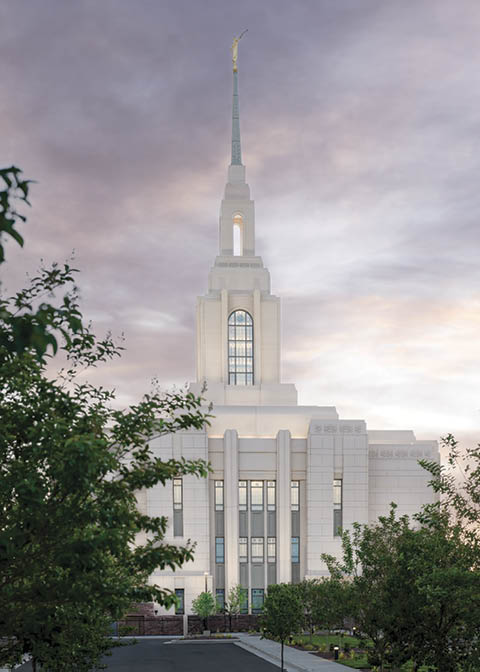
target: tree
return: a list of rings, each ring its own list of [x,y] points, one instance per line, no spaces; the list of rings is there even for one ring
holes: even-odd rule
[[[148,446],[151,438],[180,431],[202,429],[210,416],[202,410],[202,399],[184,391],[162,394],[156,387],[138,403],[122,411],[113,407],[114,393],[88,384],[76,374],[120,354],[110,335],[100,340],[84,325],[72,283],[76,271],[68,267],[45,269],[23,290],[0,304],[0,493],[0,664],[13,665],[26,653],[47,672],[73,669],[82,672],[91,670],[110,646],[107,627],[111,621],[122,618],[134,603],[154,600],[169,607],[176,601],[173,593],[148,582],[155,568],[176,568],[193,557],[194,544],[179,547],[163,541],[168,522],[164,516],[152,517],[138,512],[135,493],[181,475],[206,476],[208,467],[203,461],[170,460],[162,463]],[[61,345],[69,364],[53,379],[46,376],[46,364]],[[60,307],[37,303],[58,289],[66,292]],[[7,214],[7,227],[0,217],[1,229],[11,234],[12,216]],[[5,216],[9,193],[1,192],[0,201]],[[136,543],[141,535],[146,535],[146,543]],[[29,185],[20,188],[25,197]]]
[[[260,621],[262,627],[265,635],[269,635],[280,640],[281,648],[281,670],[284,671],[284,644],[290,636],[297,633],[302,627],[304,616],[303,609],[298,590],[292,584],[277,584],[269,586]]]
[[[232,616],[238,616],[240,613],[245,600],[245,590],[239,583],[231,588],[225,601],[224,609],[224,613],[229,616],[229,628],[232,632]]]
[[[208,617],[212,615],[216,612],[216,602],[212,593],[208,591],[202,593],[192,602],[192,609],[195,614],[202,618],[204,627],[204,631],[208,630]]]
[[[430,512],[428,520],[419,527],[412,527],[408,516],[396,518],[394,504],[388,517],[380,517],[376,524],[365,526],[355,525],[352,535],[344,532],[343,541],[344,554],[342,563],[329,556],[323,556],[334,573],[342,572],[349,577],[352,613],[361,631],[373,641],[373,648],[369,655],[369,662],[383,669],[387,663],[395,670],[411,659],[415,671],[421,664],[433,665],[438,672],[453,672],[477,661],[480,632],[480,574],[475,569],[475,555],[471,548],[462,538],[462,529],[451,522],[448,515]]]
[[[92,336],[82,322],[77,299],[77,293],[74,287],[63,297],[63,301],[58,307],[43,300],[57,289],[73,283],[75,271],[67,263],[62,266],[55,264],[49,269],[42,268],[41,274],[31,280],[29,288],[6,300],[0,298],[0,345],[2,358],[28,351],[33,352],[41,360],[48,351],[56,354],[58,347],[58,340],[60,335],[68,342],[73,335],[82,337],[87,343]],[[14,166],[0,170],[0,183],[4,184],[0,192],[0,265],[5,261],[5,248],[3,242],[6,236],[16,241],[20,246],[24,246],[24,239],[17,229],[18,224],[26,222],[26,217],[17,210],[15,205],[19,200],[21,205],[31,205],[28,199],[31,180],[22,180],[20,169]]]
[[[380,517],[377,524],[366,526],[354,524],[352,534],[347,531],[342,534],[343,560],[339,562],[332,556],[322,555],[333,576],[345,575],[350,581],[349,597],[351,613],[362,633],[366,634],[373,643],[373,647],[369,654],[369,663],[380,666],[381,671],[391,654],[391,640],[389,635],[396,628],[394,610],[391,604],[392,572],[395,555],[395,546],[398,538],[408,527],[408,517],[397,519],[395,513],[395,504],[392,508],[388,517]]]

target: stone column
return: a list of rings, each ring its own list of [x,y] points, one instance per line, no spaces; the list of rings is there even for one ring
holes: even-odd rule
[[[287,430],[280,430],[277,434],[277,581],[280,583],[291,581],[291,470],[290,447],[290,432]]]
[[[238,527],[239,523],[238,502],[238,439],[237,430],[225,430],[224,437],[224,515],[225,537],[225,595],[227,596],[230,589],[239,583],[238,548]]]

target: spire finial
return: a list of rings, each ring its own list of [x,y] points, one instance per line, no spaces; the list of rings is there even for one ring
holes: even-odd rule
[[[238,56],[238,44],[240,40],[247,31],[248,29],[242,32],[239,37],[235,37],[231,49],[232,53],[233,71],[233,94],[232,117],[232,140],[231,165],[242,165],[241,152],[240,130],[239,115],[238,80],[237,62]]]
[[[234,37],[233,43],[231,49],[232,53],[233,71],[237,72],[238,47],[239,42],[243,36],[248,30],[249,29],[245,29],[240,35],[238,38]]]

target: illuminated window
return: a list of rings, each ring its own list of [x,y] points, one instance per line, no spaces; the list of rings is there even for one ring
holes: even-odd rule
[[[239,494],[238,492],[239,498],[239,510],[242,511],[246,511],[247,509],[247,481],[239,481]]]
[[[173,478],[173,509],[176,511],[181,511],[183,508],[183,495],[182,478]]]
[[[300,485],[299,481],[291,481],[291,511],[299,511],[299,499],[300,499],[299,495]]]
[[[175,589],[175,595],[177,599],[177,600],[175,608],[175,613],[178,615],[182,615],[185,613],[184,610],[184,589]]]
[[[241,310],[236,310],[230,316],[228,322],[228,382],[232,385],[254,385],[253,355],[253,320],[248,312]]]
[[[250,481],[251,489],[251,511],[263,511],[263,481]]]
[[[257,589],[253,588],[252,591],[252,613],[255,614],[261,613],[264,603],[264,589]]]
[[[264,563],[264,537],[251,537],[251,559],[252,563]]]
[[[272,563],[276,562],[276,538],[274,537],[268,537],[267,540],[267,561]]]
[[[243,218],[241,214],[236,214],[233,218],[233,252],[234,256],[239,256],[243,255],[243,241],[244,231]]]
[[[215,498],[215,511],[224,511],[224,484],[223,480],[215,480],[214,484]]]
[[[267,511],[275,511],[276,507],[276,481],[267,481]]]
[[[343,523],[342,516],[342,508],[343,488],[343,484],[342,479],[334,479],[333,484],[333,502],[334,532],[334,536],[341,536]]]
[[[244,563],[248,562],[248,542],[247,537],[240,537],[239,540],[239,561],[240,563]]]

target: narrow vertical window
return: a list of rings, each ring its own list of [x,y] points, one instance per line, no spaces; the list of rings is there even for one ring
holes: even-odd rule
[[[230,316],[228,320],[228,383],[231,385],[254,385],[253,353],[253,321],[251,315],[247,312],[243,310],[236,310]]]
[[[225,559],[224,550],[224,537],[216,537],[215,542],[215,556],[216,560],[215,560],[217,564],[223,564]]]
[[[239,489],[239,511],[247,511],[247,481],[241,480],[238,485]]]
[[[252,588],[252,613],[255,614],[261,613],[264,603],[264,589],[258,589]]]
[[[243,237],[244,231],[243,218],[241,214],[236,214],[233,218],[233,256],[239,256],[243,255]]]
[[[267,511],[276,511],[276,481],[267,481]]]
[[[291,540],[291,562],[294,563],[299,563],[299,557],[300,553],[299,544],[299,537],[292,537]]]
[[[173,507],[174,511],[182,511],[183,507],[183,491],[182,478],[173,478]]]
[[[276,538],[274,537],[268,537],[267,542],[267,562],[272,563],[276,562]]]
[[[184,589],[175,589],[175,595],[177,599],[175,610],[175,614],[179,615],[183,615],[185,613],[184,608]]]
[[[263,511],[263,481],[251,481],[251,511],[256,512]]]
[[[215,511],[224,511],[224,484],[223,480],[214,480],[215,504]]]
[[[251,537],[251,559],[252,563],[264,563],[264,537]]]
[[[291,511],[299,511],[299,507],[300,497],[299,495],[300,485],[299,481],[291,481]]]
[[[225,607],[225,590],[223,589],[218,589],[217,587],[216,592],[216,599],[217,613],[221,613],[224,611]]]
[[[342,518],[343,518],[342,512],[343,504],[343,483],[342,479],[334,479],[333,484],[333,507],[334,529],[334,536],[340,536],[342,532],[343,522]]]
[[[239,540],[239,562],[242,563],[247,563],[248,561],[248,541],[247,537],[240,537]]]
[[[242,588],[242,600],[241,602],[240,613],[245,614],[249,613],[248,612],[248,589],[246,588]]]

